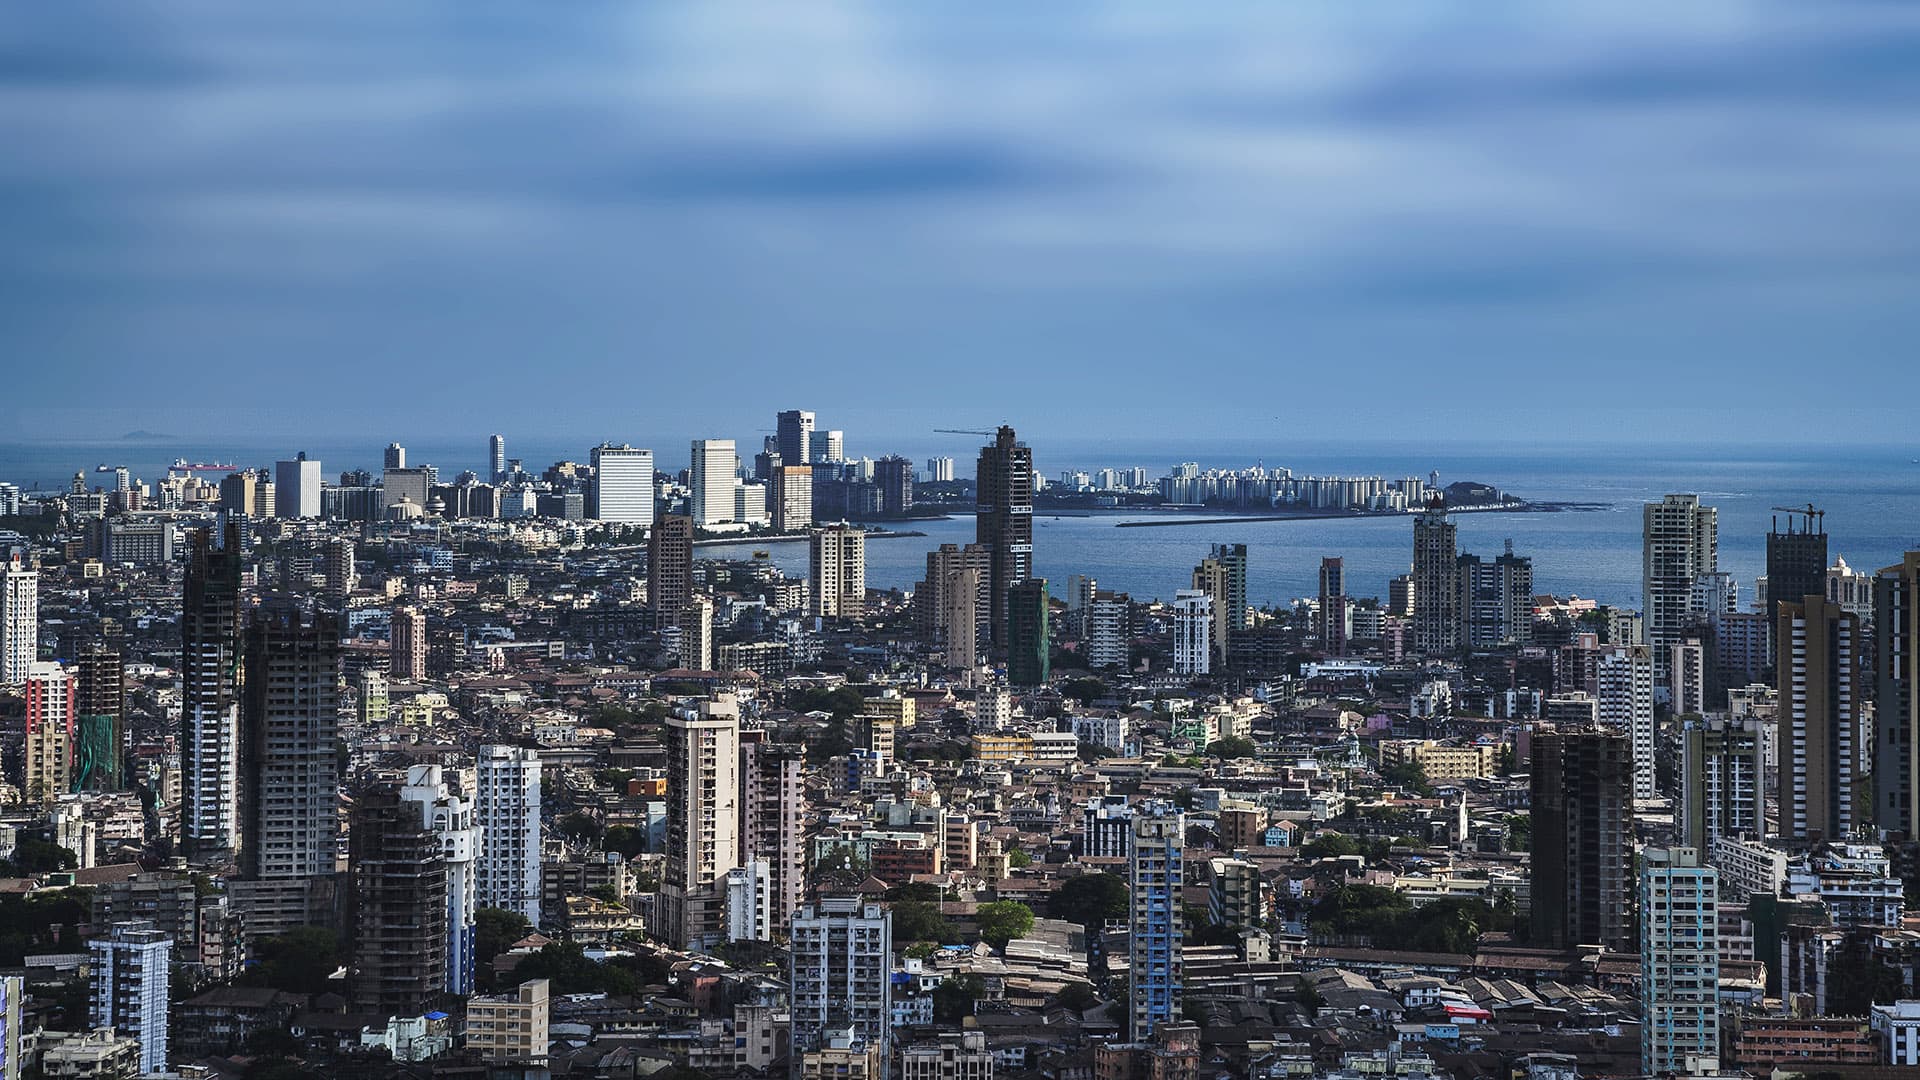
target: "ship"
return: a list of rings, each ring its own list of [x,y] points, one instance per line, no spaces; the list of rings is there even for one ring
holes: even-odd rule
[[[184,458],[177,458],[169,468],[170,472],[179,473],[202,472],[232,472],[240,469],[236,464],[215,462],[189,462]]]

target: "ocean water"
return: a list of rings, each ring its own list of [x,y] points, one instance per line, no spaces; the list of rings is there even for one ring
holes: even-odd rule
[[[1901,447],[1428,446],[1407,442],[1294,445],[1245,439],[1131,441],[1055,440],[1030,435],[1038,468],[1049,478],[1068,468],[1144,466],[1156,476],[1178,461],[1194,460],[1206,467],[1283,466],[1307,474],[1423,476],[1436,469],[1443,483],[1466,479],[1488,483],[1526,499],[1599,504],[1594,511],[1458,515],[1460,549],[1491,557],[1511,538],[1516,552],[1533,558],[1537,590],[1637,608],[1641,603],[1640,505],[1670,492],[1694,492],[1719,510],[1720,566],[1740,579],[1743,605],[1751,601],[1753,577],[1764,572],[1764,539],[1774,507],[1815,504],[1826,512],[1830,554],[1870,572],[1920,545],[1920,449]],[[1249,599],[1267,605],[1316,593],[1320,558],[1342,555],[1354,595],[1383,595],[1390,577],[1407,571],[1411,557],[1411,520],[1399,517],[1196,524],[1150,528],[1115,528],[1123,520],[1164,520],[1171,515],[1041,516],[1035,520],[1035,570],[1060,586],[1075,572],[1140,599],[1172,596],[1213,542],[1249,545]],[[79,470],[93,483],[111,482],[95,465],[128,465],[140,478],[155,479],[175,457],[264,465],[292,453],[285,448],[184,439],[0,445],[0,481],[59,489]],[[923,575],[926,552],[941,543],[971,541],[974,527],[970,515],[915,524],[927,536],[872,540],[868,546],[868,584],[878,587],[910,587]],[[432,462],[447,476],[484,467],[485,436],[468,441],[409,444],[409,464]],[[936,454],[954,456],[959,475],[970,475],[977,439],[915,440],[863,451],[874,455],[897,449],[917,462]],[[382,445],[296,445],[321,460],[329,481],[345,468],[380,466]],[[556,459],[587,460],[586,448],[549,440],[515,440],[509,434],[509,453],[537,471]],[[804,544],[760,545],[788,572],[805,573]],[[755,544],[705,547],[702,552],[745,557]],[[662,449],[662,468],[683,464]]]

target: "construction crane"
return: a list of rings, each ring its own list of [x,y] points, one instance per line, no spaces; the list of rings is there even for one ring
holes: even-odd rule
[[[1774,512],[1788,514],[1788,532],[1792,534],[1797,518],[1804,518],[1804,531],[1808,533],[1824,532],[1824,512],[1816,508],[1814,504],[1810,503],[1803,507],[1792,507],[1776,506],[1769,508]],[[1774,531],[1778,532],[1778,518],[1773,521]]]
[[[959,434],[971,435],[987,437],[993,437],[997,433],[993,431],[962,429],[941,429],[937,428],[932,430],[936,433]]]

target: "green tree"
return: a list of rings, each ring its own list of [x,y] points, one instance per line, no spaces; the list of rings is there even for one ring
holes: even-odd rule
[[[1061,690],[1062,695],[1079,703],[1083,706],[1087,706],[1108,696],[1109,688],[1102,680],[1092,677],[1081,677],[1069,681],[1062,685]]]
[[[1530,814],[1512,814],[1506,820],[1508,850],[1516,852],[1530,852],[1532,845],[1532,824]]]
[[[1382,769],[1382,780],[1392,786],[1404,789],[1422,797],[1430,796],[1433,791],[1423,764],[1416,761],[1407,761]]]
[[[973,1013],[975,1001],[985,994],[985,982],[979,975],[969,973],[958,977],[948,977],[934,991],[934,1010],[936,1022],[949,1027],[956,1027],[960,1025],[964,1017]]]
[[[1023,937],[1032,930],[1034,914],[1027,905],[1014,901],[995,901],[980,905],[977,909],[975,917],[982,939],[997,948],[1003,947],[1011,940]]]
[[[1049,897],[1049,910],[1054,916],[1080,925],[1096,933],[1108,920],[1126,917],[1129,911],[1130,890],[1126,881],[1117,874],[1101,871],[1077,875],[1065,882]]]
[[[1055,995],[1053,1002],[1055,1006],[1067,1008],[1077,1012],[1084,1012],[1101,1004],[1101,999],[1091,986],[1084,983],[1073,982],[1065,984],[1059,993]]]
[[[1207,748],[1207,753],[1211,756],[1226,760],[1253,757],[1257,752],[1257,746],[1249,739],[1238,736],[1229,736],[1210,743]]]
[[[630,860],[647,850],[647,836],[644,830],[625,825],[612,825],[605,830],[601,837],[601,847],[606,851],[619,853],[626,859]]]
[[[892,927],[894,940],[904,942],[923,941],[942,943],[957,937],[951,924],[941,912],[938,903],[916,900],[905,900],[893,904],[891,909],[893,918]]]
[[[521,913],[490,907],[478,907],[475,913],[475,959],[477,968],[488,970],[495,957],[531,932],[533,927]]]
[[[1363,854],[1363,848],[1355,838],[1339,833],[1327,833],[1314,838],[1300,848],[1298,853],[1301,860],[1312,861],[1325,858],[1337,858]]]
[[[598,963],[586,957],[580,943],[555,941],[519,961],[509,976],[515,985],[540,977],[550,980],[552,994],[559,995],[577,993],[605,993],[613,995],[631,995],[639,989],[640,981],[632,971],[614,965]]]
[[[561,833],[571,840],[580,841],[590,841],[599,836],[603,827],[598,818],[584,812],[575,812],[562,819],[559,826]]]
[[[1009,868],[1019,869],[1032,865],[1033,857],[1023,850],[1017,848],[1007,851]]]
[[[252,963],[241,980],[252,986],[270,987],[292,993],[315,995],[326,992],[331,985],[330,977],[343,961],[338,939],[332,931],[315,926],[302,926],[279,935],[258,938],[251,943]]]
[[[883,898],[889,902],[910,901],[918,901],[937,904],[944,898],[940,886],[927,882],[910,882],[894,886],[888,889]]]

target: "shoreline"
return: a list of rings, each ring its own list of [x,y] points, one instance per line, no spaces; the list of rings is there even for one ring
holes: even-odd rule
[[[810,533],[791,533],[784,534],[728,538],[722,537],[697,539],[692,542],[694,547],[786,544],[808,542]],[[900,531],[882,530],[864,532],[867,539],[875,539],[926,537],[926,532],[914,530]]]
[[[1294,521],[1313,521],[1380,518],[1399,519],[1415,516],[1419,511],[1339,511],[1207,516],[1155,521],[1127,521],[1114,523],[1116,528],[1164,527]],[[1553,502],[1459,507],[1449,508],[1449,513],[1537,513],[1594,512],[1612,509],[1608,504]],[[1185,511],[1191,513],[1205,513],[1201,511]]]

